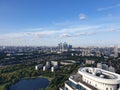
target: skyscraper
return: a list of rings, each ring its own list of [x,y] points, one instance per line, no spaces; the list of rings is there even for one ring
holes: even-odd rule
[[[118,57],[118,46],[115,46],[114,49],[114,57]]]
[[[65,41],[64,43],[59,43],[58,46],[59,51],[63,52],[66,51],[70,50],[72,47],[72,45],[68,45]]]

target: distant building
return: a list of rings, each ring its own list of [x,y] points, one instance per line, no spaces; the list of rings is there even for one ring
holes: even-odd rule
[[[96,55],[94,56],[101,57],[101,55],[100,51],[96,51]]]
[[[52,66],[51,69],[52,72],[56,71],[58,69],[58,65],[54,65],[56,66]]]
[[[118,57],[118,46],[115,46],[114,49],[114,57]]]
[[[59,63],[62,65],[71,65],[77,63],[80,63],[74,60],[63,60]]]
[[[115,68],[111,66],[109,67],[109,71],[114,72],[115,72]]]
[[[109,66],[107,64],[97,63],[97,68],[99,68],[110,71],[111,72],[115,72],[115,68],[111,66],[107,67]]]
[[[40,64],[35,66],[35,70],[38,70],[42,68],[43,66],[43,64]]]
[[[59,51],[63,52],[66,51],[70,51],[68,50],[72,49],[72,45],[68,45],[65,41],[64,43],[59,43],[58,46]]]
[[[51,61],[51,64],[54,66],[58,65],[58,61]]]
[[[50,66],[51,65],[49,61],[47,61],[46,64],[46,66]]]
[[[91,55],[90,50],[86,49],[83,49],[82,52],[82,56],[90,56]]]
[[[35,66],[35,70],[39,70],[39,69],[43,68],[43,71],[49,70],[51,68],[52,73],[53,72],[55,71],[59,68],[58,64],[58,61],[50,61],[52,62],[47,61],[45,66],[42,65],[44,64],[40,64]]]
[[[102,69],[107,70],[109,70],[109,68],[107,64],[102,64]]]
[[[45,71],[49,69],[50,69],[50,62],[46,62],[46,64],[47,65],[43,66],[43,71]]]
[[[97,68],[103,69],[102,68],[102,63],[97,63]]]
[[[46,62],[46,64],[47,65],[43,66],[43,71],[45,71],[51,68],[52,73],[53,72],[57,70],[59,66],[58,65],[58,61],[51,61],[51,64],[50,62]]]
[[[108,65],[104,63],[97,63],[97,68],[100,68],[105,70],[109,70]]]
[[[53,65],[51,68],[52,73],[53,72],[57,70],[59,66],[58,65],[58,61],[51,61],[51,65]]]
[[[86,60],[85,63],[88,64],[94,64],[96,62],[93,60]]]

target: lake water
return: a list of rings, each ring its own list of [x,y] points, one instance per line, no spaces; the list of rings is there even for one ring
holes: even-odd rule
[[[10,90],[40,90],[40,88],[46,88],[49,84],[49,80],[44,78],[37,78],[35,79],[21,79],[20,81],[15,84],[10,86],[9,89]]]

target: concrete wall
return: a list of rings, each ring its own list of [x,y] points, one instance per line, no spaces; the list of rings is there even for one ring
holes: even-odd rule
[[[43,64],[40,64],[35,66],[35,70],[38,70],[42,68],[43,66]]]
[[[116,87],[117,89],[117,85],[112,84],[114,85],[111,84],[105,84],[104,82],[102,83],[98,81],[95,81],[90,78],[86,77],[83,76],[83,81],[93,86],[94,87],[95,87],[101,90],[106,90],[107,87],[108,89],[109,90],[117,90]]]

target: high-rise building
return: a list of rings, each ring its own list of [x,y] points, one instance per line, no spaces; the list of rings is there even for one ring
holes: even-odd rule
[[[59,51],[62,51],[62,43],[59,43],[58,46]]]
[[[120,75],[109,71],[104,70],[99,68],[88,67],[84,67],[77,70],[79,71],[75,74],[70,76],[68,81],[65,82],[65,86],[64,88],[60,88],[60,90],[120,90]]]
[[[64,51],[68,51],[68,45],[65,41],[63,44],[62,50]]]
[[[59,51],[63,52],[66,51],[70,51],[68,50],[72,49],[72,45],[68,45],[65,41],[64,43],[59,43],[58,46]]]
[[[45,71],[49,69],[50,67],[50,62],[46,62],[46,64],[47,65],[43,66],[43,71]]]
[[[114,57],[118,57],[118,46],[115,46],[114,49]]]
[[[90,50],[86,49],[83,49],[82,52],[82,56],[90,56]]]

